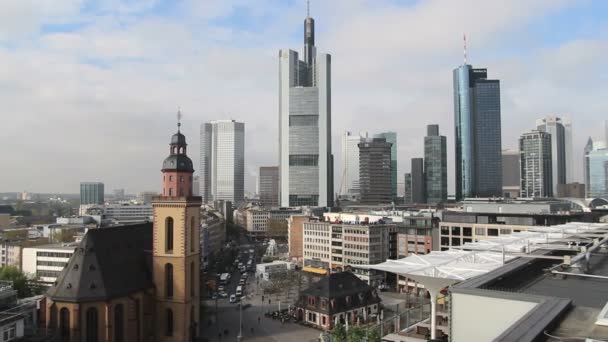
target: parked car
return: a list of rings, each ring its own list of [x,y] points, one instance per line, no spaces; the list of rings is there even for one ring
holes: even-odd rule
[[[229,295],[225,292],[220,292],[219,295],[221,298],[227,298],[228,296]]]
[[[229,302],[232,303],[236,303],[237,301],[237,296],[236,298],[235,294],[231,294],[233,295],[230,295]]]

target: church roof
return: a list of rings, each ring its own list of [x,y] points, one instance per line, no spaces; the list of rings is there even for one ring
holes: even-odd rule
[[[134,292],[152,287],[152,223],[139,224],[93,229],[88,230],[64,269],[59,276],[54,286],[49,289],[47,296],[54,301],[80,302],[105,300],[128,295]]]

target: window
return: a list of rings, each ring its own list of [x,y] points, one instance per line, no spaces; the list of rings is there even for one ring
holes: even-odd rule
[[[169,181],[172,181],[173,179],[172,175],[169,176]]]
[[[123,305],[119,304],[115,306],[114,311],[114,331],[115,337],[114,341],[117,342],[123,342],[124,340],[124,312]]]
[[[441,237],[441,245],[444,246],[449,246],[449,237]]]
[[[173,188],[169,188],[169,196],[173,196]]]
[[[171,309],[166,309],[166,325],[165,336],[173,336],[173,313]]]
[[[190,240],[191,252],[194,252],[195,250],[195,244],[196,240],[195,235],[195,218],[193,217],[191,217],[190,228]]]
[[[454,235],[459,236],[461,235],[460,231],[460,227],[452,227],[451,230],[451,234]]]
[[[190,267],[190,279],[191,283],[190,284],[191,292],[191,296],[194,297],[195,295],[196,284],[195,279],[195,267],[194,262],[191,262]]]
[[[174,240],[174,221],[172,217],[167,217],[165,221],[165,232],[166,252],[171,253],[172,253]]]
[[[500,229],[500,235],[507,235],[511,234],[511,229]]]
[[[318,164],[318,155],[314,154],[316,155],[290,155],[289,158],[289,165],[292,166],[317,166]]]
[[[289,118],[289,126],[317,126],[318,124],[318,115],[290,115]]]
[[[485,228],[475,228],[475,234],[477,235],[481,235],[485,236],[486,234]]]
[[[167,263],[166,265],[165,263],[165,294],[167,298],[172,298],[173,296],[173,267],[171,263]]]
[[[452,238],[451,243],[452,241],[452,246],[460,246],[461,244],[461,240],[458,236],[457,238]]]
[[[440,229],[441,229],[441,235],[449,235],[449,227],[442,226]]]
[[[472,228],[470,227],[463,227],[463,236],[470,237],[472,236]]]
[[[492,228],[488,228],[487,232],[488,234],[488,236],[496,236],[500,235],[498,233],[498,229]]]
[[[63,307],[60,311],[60,328],[59,326],[60,331],[60,335],[63,340],[69,340],[70,334],[70,313],[68,309]]]
[[[96,308],[89,308],[86,312],[86,342],[98,342],[98,313]]]

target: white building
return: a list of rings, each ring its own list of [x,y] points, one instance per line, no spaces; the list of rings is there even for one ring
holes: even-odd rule
[[[201,124],[200,133],[200,168],[199,173],[200,195],[204,202],[216,200],[223,200],[230,201],[238,205],[244,198],[244,134],[244,123],[233,120],[218,120]]]
[[[279,55],[279,150],[280,206],[285,207],[304,206],[327,207],[333,205],[333,158],[331,144],[331,56],[327,54],[316,54],[314,19],[308,16],[305,18],[304,48],[302,60],[298,52],[288,49],[281,49]]]
[[[295,268],[295,264],[290,262],[282,261],[274,261],[270,263],[264,263],[256,265],[256,278],[261,278],[267,281],[277,274],[284,273]]]
[[[23,248],[22,263],[22,271],[26,274],[36,275],[41,281],[50,285],[54,284],[58,276],[67,264],[71,256],[74,254],[77,244],[52,244]]]
[[[355,135],[347,130],[342,137],[342,171],[341,173],[342,177],[340,190],[340,195],[344,197],[355,197],[360,194],[359,179],[359,149],[358,144],[368,136],[367,132]]]

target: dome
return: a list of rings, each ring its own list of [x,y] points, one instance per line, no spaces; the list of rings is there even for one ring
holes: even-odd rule
[[[185,136],[178,131],[177,133],[172,136],[171,141],[171,145],[187,145]]]
[[[167,157],[164,161],[162,170],[168,170],[183,171],[194,172],[192,160],[188,156],[181,154],[174,154],[176,155],[171,155]],[[178,135],[176,134],[174,137]],[[182,137],[183,139],[183,134]]]

